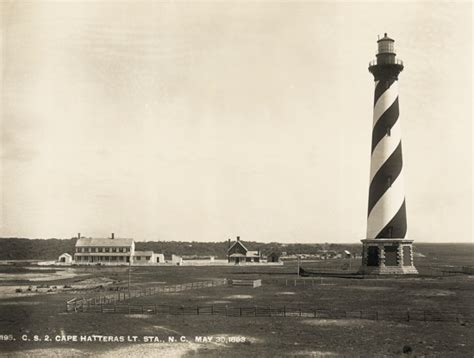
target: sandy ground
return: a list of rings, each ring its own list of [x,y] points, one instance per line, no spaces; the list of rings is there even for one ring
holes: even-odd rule
[[[61,358],[66,357],[97,357],[106,358],[125,357],[129,358],[138,357],[155,357],[172,358],[181,357],[194,351],[196,351],[200,348],[204,348],[202,344],[188,343],[155,343],[151,344],[136,344],[120,347],[104,352],[99,353],[85,349],[56,348],[38,349],[34,349],[15,353],[11,355],[1,355],[5,357],[16,357],[21,358],[26,357],[30,358],[43,357]],[[212,349],[212,345],[209,345],[208,349]]]
[[[55,294],[66,291],[74,291],[74,289],[82,290],[95,288],[99,286],[106,286],[112,284],[113,280],[103,277],[97,277],[83,280],[75,283],[68,288],[64,288],[64,285],[58,285],[50,284],[49,287],[40,287],[36,285],[30,285],[26,284],[22,285],[8,285],[0,286],[0,300],[22,297],[26,297],[38,295],[51,294]],[[17,289],[21,289],[23,292],[16,292]],[[81,275],[69,276],[70,277],[83,276]],[[29,287],[31,291],[27,291]]]
[[[288,356],[295,357],[310,357],[314,358],[325,357],[335,357],[340,356],[340,355],[333,352],[310,350],[312,351],[300,351],[292,353]]]
[[[250,299],[254,296],[248,295],[231,295],[224,298],[228,299]]]
[[[65,269],[63,270],[59,270],[55,272],[45,273],[38,272],[26,273],[0,273],[0,280],[3,281],[26,280],[34,282],[37,281],[52,281],[70,278],[87,275],[85,274],[78,274],[75,270],[71,269]],[[36,271],[41,271],[41,269],[51,269],[49,268],[35,268]]]
[[[302,321],[302,323],[323,328],[324,327],[343,327],[358,328],[362,328],[370,326],[374,326],[374,320],[354,319],[316,319],[310,319]],[[385,322],[381,324],[380,323],[376,323],[380,325],[385,325],[389,324],[398,326],[399,327],[409,327],[401,323],[389,323]]]

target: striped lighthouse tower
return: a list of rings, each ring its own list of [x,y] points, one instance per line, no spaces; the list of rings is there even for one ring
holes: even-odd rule
[[[363,257],[361,269],[362,273],[381,274],[395,274],[418,273],[413,264],[412,240],[406,239],[407,229],[407,224],[403,175],[402,147],[399,109],[398,86],[398,76],[404,67],[402,61],[396,58],[394,47],[394,41],[385,34],[383,38],[378,40],[378,52],[375,60],[370,63],[369,70],[374,75],[375,85],[372,135],[370,177],[367,224],[367,238],[363,241]]]

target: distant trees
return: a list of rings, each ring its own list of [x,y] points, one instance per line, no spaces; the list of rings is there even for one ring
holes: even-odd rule
[[[77,238],[65,239],[38,239],[16,238],[0,238],[0,260],[52,260],[57,259],[59,255],[66,252],[73,255]],[[218,242],[204,242],[164,241],[158,241],[136,242],[136,250],[145,251],[149,250],[171,256],[171,254],[187,256],[214,256],[222,259],[226,258],[228,246],[228,240]],[[340,251],[346,249],[353,252],[361,249],[359,244],[338,245],[334,244],[284,244],[275,242],[267,243],[261,243],[253,241],[247,241],[243,240],[244,245],[250,250],[255,250],[260,249],[264,256],[274,253],[279,255],[285,251],[288,255],[297,254],[314,254],[319,253],[323,250],[329,250]]]
[[[72,254],[74,253],[76,238],[68,239],[44,239],[10,238],[0,238],[0,260],[50,260],[57,259],[59,255],[66,252]]]

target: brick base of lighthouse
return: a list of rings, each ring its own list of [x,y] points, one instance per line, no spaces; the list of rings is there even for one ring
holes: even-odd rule
[[[362,260],[362,264],[360,269],[360,273],[367,274],[385,274],[389,275],[410,274],[419,274],[413,263],[413,240],[401,239],[366,239],[360,241],[363,243]]]

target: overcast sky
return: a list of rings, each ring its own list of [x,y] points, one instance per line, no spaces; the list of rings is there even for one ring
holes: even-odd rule
[[[472,241],[472,12],[470,3],[328,3],[245,3],[241,2],[189,3],[35,2],[3,1],[0,6],[1,20],[1,222],[0,235],[39,238],[69,238],[79,232],[86,236],[105,237],[111,233],[140,240],[175,240],[222,241],[240,234],[243,240],[290,242],[357,242],[365,237],[372,124],[373,78],[366,68],[375,55],[377,36],[386,32],[394,39],[398,55],[406,63],[399,82],[409,239],[426,242]]]

